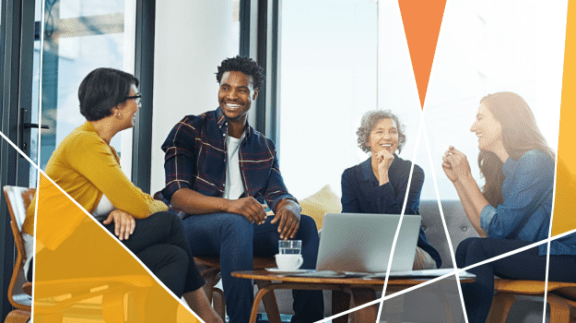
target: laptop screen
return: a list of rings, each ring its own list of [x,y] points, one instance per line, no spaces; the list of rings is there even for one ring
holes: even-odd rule
[[[400,219],[401,215],[375,214],[343,213],[339,214],[325,214],[320,242],[316,269],[320,271],[327,270],[341,272],[364,272],[369,273],[386,272],[394,238]],[[412,269],[421,221],[421,215],[404,215],[394,253],[391,271],[408,271]]]

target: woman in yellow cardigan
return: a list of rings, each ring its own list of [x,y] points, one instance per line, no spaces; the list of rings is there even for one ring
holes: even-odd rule
[[[80,111],[87,121],[65,138],[54,152],[46,167],[46,174],[61,188],[110,231],[148,267],[178,297],[185,295],[192,308],[207,322],[222,322],[209,303],[201,287],[205,283],[197,269],[180,220],[177,216],[167,211],[167,206],[134,186],[121,170],[117,153],[110,145],[111,140],[118,131],[133,128],[136,113],[140,105],[139,82],[133,75],[114,69],[100,68],[93,71],[82,81],[79,90]],[[71,216],[49,232],[38,232],[38,239],[52,251],[61,244],[65,246],[64,240],[81,225],[83,218]],[[28,210],[23,227],[25,244],[29,247],[33,241],[35,200]],[[45,192],[41,181],[39,194],[50,194],[48,180]],[[50,208],[50,198],[43,208]],[[26,269],[31,273],[28,259]]]

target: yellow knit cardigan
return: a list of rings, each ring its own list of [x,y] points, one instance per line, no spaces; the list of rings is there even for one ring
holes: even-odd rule
[[[86,121],[83,125],[77,128],[61,142],[51,157],[46,168],[46,175],[83,207],[87,211],[91,213],[95,210],[103,194],[107,196],[115,208],[123,210],[140,219],[145,218],[156,212],[167,210],[167,206],[163,203],[154,199],[132,184],[122,171],[119,164],[119,157],[113,147],[109,146],[98,134],[96,130],[90,122]],[[41,177],[38,193],[42,196],[38,207],[43,215],[62,218],[54,218],[54,226],[47,230],[36,233],[37,239],[50,249],[54,249],[80,225],[86,216],[78,212],[67,212],[62,209],[62,205],[71,205],[68,201],[61,200],[67,198],[60,190],[49,181]],[[30,205],[23,226],[23,232],[33,235],[34,230],[34,213],[37,195]]]

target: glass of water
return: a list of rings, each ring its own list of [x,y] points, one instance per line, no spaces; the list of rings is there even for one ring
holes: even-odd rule
[[[279,240],[279,254],[301,254],[302,242],[301,240]]]

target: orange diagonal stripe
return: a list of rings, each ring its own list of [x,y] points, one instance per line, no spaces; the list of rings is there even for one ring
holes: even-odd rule
[[[566,37],[561,104],[561,108],[557,165],[555,199],[552,232],[552,236],[576,229],[576,218],[574,215],[574,201],[576,201],[576,153],[574,149],[574,139],[576,136],[576,128],[573,126],[576,121],[576,111],[574,107],[576,104],[576,94],[573,89],[576,85],[576,61],[575,57],[576,53],[576,8],[573,4],[568,3],[568,10]]]
[[[447,0],[399,0],[399,4],[412,63],[417,85],[421,105],[423,109],[427,89],[432,65],[445,6]]]
[[[40,174],[40,184],[37,197],[38,203],[36,235],[36,244],[33,305],[35,321],[106,322],[200,322],[159,283],[151,275],[119,242],[109,234],[44,176]],[[75,229],[69,231],[68,222],[78,223]]]

